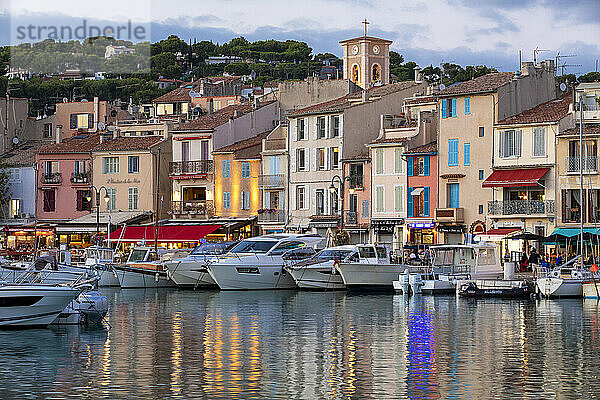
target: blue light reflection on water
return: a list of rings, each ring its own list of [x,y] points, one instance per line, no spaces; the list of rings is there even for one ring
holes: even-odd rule
[[[200,398],[339,399],[538,398],[593,399],[600,393],[598,303],[575,300],[530,302],[514,301],[467,301],[451,297],[417,297],[410,299],[395,295],[303,292],[297,291],[253,292],[109,290],[111,330],[73,327],[0,332],[0,398]]]

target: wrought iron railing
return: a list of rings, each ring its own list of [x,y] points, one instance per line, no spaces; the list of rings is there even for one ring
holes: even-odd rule
[[[357,225],[358,223],[358,213],[356,212],[350,211],[346,211],[345,213],[345,217],[344,221],[346,225]]]
[[[544,215],[553,214],[555,211],[555,200],[549,200],[543,201],[541,200],[511,200],[507,201],[488,201],[488,215],[530,215],[539,214]]]
[[[572,156],[570,157],[566,157],[565,164],[568,172],[579,172],[582,164],[583,166],[583,171],[593,172],[597,171],[598,157],[596,156],[586,156],[582,157],[576,156]]]
[[[259,186],[264,187],[284,187],[285,181],[285,175],[283,174],[275,174],[273,175],[259,175],[258,180]]]
[[[278,209],[274,209],[272,210],[261,210],[264,212],[259,212],[258,217],[258,223],[285,223],[285,214],[284,210]]]
[[[171,209],[173,214],[191,214],[205,216],[210,216],[214,215],[214,202],[210,200],[193,200],[189,201],[173,201]]]
[[[41,180],[43,184],[61,184],[62,182],[62,174],[59,172],[56,172],[52,173],[44,173]]]
[[[186,161],[170,162],[170,174],[212,174],[214,171],[214,164],[213,160],[199,160],[195,161]]]
[[[90,182],[90,173],[88,172],[82,172],[84,173],[78,172],[80,173],[72,173],[71,176],[71,180],[70,178],[71,183],[80,184],[85,184]]]

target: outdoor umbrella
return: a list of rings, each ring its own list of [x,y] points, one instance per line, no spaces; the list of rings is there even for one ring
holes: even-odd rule
[[[528,232],[523,232],[523,233],[516,235],[510,237],[510,239],[517,240],[538,241],[542,241],[546,239],[544,236],[542,236]]]

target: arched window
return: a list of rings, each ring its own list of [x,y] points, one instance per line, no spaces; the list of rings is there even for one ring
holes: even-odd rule
[[[352,80],[354,83],[358,83],[359,81],[359,69],[358,65],[354,64],[352,68]]]
[[[372,82],[376,82],[381,80],[381,76],[380,67],[378,64],[374,64],[372,67]]]

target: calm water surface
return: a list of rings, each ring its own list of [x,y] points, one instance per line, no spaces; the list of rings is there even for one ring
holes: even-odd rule
[[[234,292],[159,290],[105,290],[111,305],[109,318],[111,329],[71,327],[0,332],[0,398],[91,398],[96,399],[139,398],[374,399],[449,399],[529,398],[600,399],[599,306],[597,302],[577,300],[531,301],[462,300],[451,297],[419,297],[408,299],[395,295],[320,293],[293,291]]]

